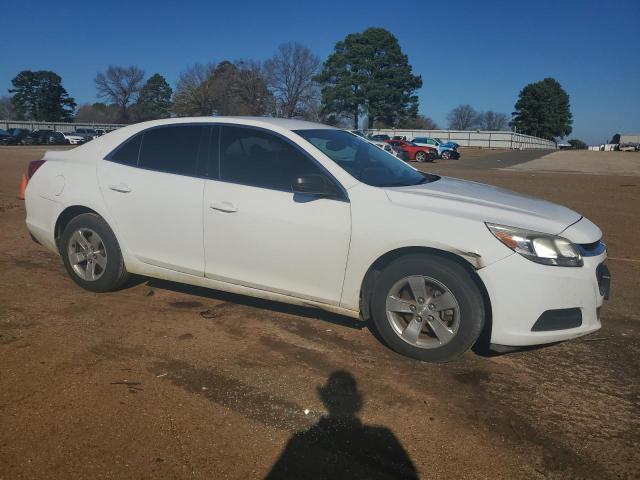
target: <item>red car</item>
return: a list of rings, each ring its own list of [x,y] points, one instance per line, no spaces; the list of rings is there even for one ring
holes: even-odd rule
[[[437,149],[425,146],[419,146],[411,142],[403,140],[386,140],[399,155],[403,160],[407,161],[428,162],[432,162],[438,155]]]

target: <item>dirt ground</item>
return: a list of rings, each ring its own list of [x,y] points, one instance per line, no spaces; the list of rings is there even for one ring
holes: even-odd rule
[[[606,151],[608,152],[574,150],[576,151],[557,151],[536,159],[510,167],[517,170],[542,171],[560,171],[564,172],[636,176],[640,175],[640,152],[632,152]]]
[[[640,240],[640,177],[501,170],[502,166],[532,160],[530,152],[465,152],[463,159],[420,166],[429,171],[494,184],[568,205],[593,220],[605,233],[613,278],[612,297],[602,311],[603,328],[595,334],[562,344],[496,356],[471,352],[447,365],[424,364],[398,356],[380,344],[365,325],[337,315],[164,282],[139,280],[120,292],[98,295],[81,290],[67,277],[60,259],[31,241],[24,226],[24,204],[17,199],[18,182],[29,160],[42,157],[37,148],[0,148],[0,479],[141,478],[357,478],[492,479],[631,479],[640,478]]]

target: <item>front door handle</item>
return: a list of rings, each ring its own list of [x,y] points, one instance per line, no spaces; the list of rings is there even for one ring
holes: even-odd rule
[[[122,193],[127,193],[131,192],[131,188],[128,185],[120,183],[122,184],[110,184],[109,187],[111,190]]]
[[[219,211],[227,213],[234,213],[238,211],[237,207],[232,203],[227,201],[215,201],[210,203],[210,208]]]

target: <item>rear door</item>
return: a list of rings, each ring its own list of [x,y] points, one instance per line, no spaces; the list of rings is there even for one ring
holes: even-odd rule
[[[212,151],[220,156],[218,180],[207,180],[204,197],[204,222],[206,269],[205,275],[210,278],[284,294],[335,304],[339,304],[348,252],[351,226],[350,207],[346,194],[341,198],[323,198],[295,195],[291,191],[294,179],[301,175],[313,174],[326,175],[328,180],[337,183],[329,173],[291,142],[267,130],[236,126],[221,126],[219,133],[219,148],[212,141]]]
[[[210,126],[200,124],[162,126],[148,130],[131,138],[101,162],[98,173],[101,190],[108,208],[115,221],[117,232],[130,251],[141,261],[148,264],[198,276],[204,276],[204,261],[202,211],[202,201],[204,182],[200,170],[207,162]]]

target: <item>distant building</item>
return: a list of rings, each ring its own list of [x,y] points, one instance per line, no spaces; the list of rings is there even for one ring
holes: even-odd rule
[[[623,145],[628,144],[640,144],[640,134],[615,134],[612,139],[610,143]]]
[[[640,134],[621,134],[620,137],[620,144],[639,144],[640,142]]]

